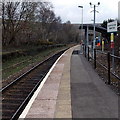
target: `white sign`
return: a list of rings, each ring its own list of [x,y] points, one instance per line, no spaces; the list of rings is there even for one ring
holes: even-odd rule
[[[107,24],[107,32],[117,32],[117,20],[112,22],[111,22]]]

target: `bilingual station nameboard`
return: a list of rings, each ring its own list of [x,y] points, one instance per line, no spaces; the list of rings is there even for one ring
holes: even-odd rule
[[[112,22],[111,22],[107,24],[107,32],[110,33],[117,32],[117,20]]]

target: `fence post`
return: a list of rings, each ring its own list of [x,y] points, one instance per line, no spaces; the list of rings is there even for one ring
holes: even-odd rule
[[[82,44],[83,48],[83,55],[84,53],[84,44]]]
[[[85,58],[86,56],[86,44],[85,46]]]
[[[110,85],[111,84],[110,75],[110,52],[108,52],[107,56],[108,68],[108,84]]]
[[[94,69],[96,69],[96,49],[94,49]]]
[[[89,46],[88,48],[88,62],[89,60]]]

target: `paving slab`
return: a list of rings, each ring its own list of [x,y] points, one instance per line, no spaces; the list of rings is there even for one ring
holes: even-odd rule
[[[33,103],[26,116],[26,118],[54,118],[54,114],[55,110],[56,102],[58,94],[59,87],[61,78],[62,77],[62,73],[64,68],[64,64],[58,64],[60,63],[56,64],[52,71],[45,82],[44,85],[38,94]]]
[[[29,109],[29,113],[28,113],[26,118],[53,118],[54,114],[54,112],[56,101],[54,100],[49,100],[51,99],[47,100],[48,99],[44,100],[43,99],[41,100],[37,99],[37,101],[36,99],[30,110]]]
[[[25,116],[25,118],[40,118],[38,119],[47,118],[51,119],[54,118],[72,118],[71,111],[71,103],[70,78],[70,61],[72,53],[75,47],[78,47],[76,46],[67,50],[57,62],[52,70],[49,74],[47,78],[46,78],[43,86],[39,88],[41,89],[36,91],[40,91],[35,95],[33,95],[34,102],[31,98],[31,100],[28,104],[26,108],[23,112],[20,118],[22,118],[22,116]],[[29,107],[30,106],[32,107]]]
[[[64,66],[63,73],[61,78],[60,85],[59,89],[58,96],[56,104],[56,109],[54,118],[65,118],[69,119],[67,118],[71,119],[72,117],[72,113],[71,108],[72,110],[71,105],[71,92],[70,88],[71,90],[70,81],[70,69],[71,57],[73,50],[78,46],[74,47],[70,49],[65,53],[61,60],[61,62],[64,62]]]

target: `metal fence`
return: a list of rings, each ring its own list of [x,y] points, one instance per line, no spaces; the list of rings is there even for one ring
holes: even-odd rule
[[[105,83],[109,85],[114,86],[114,87],[117,91],[118,94],[120,94],[119,88],[120,86],[119,87],[120,83],[120,57],[118,56],[112,55],[110,52],[106,51],[108,52],[103,52],[100,50],[94,49],[94,52],[91,52],[92,51],[91,48],[84,45],[83,46],[83,53],[87,59],[87,60],[92,62],[93,64],[94,69],[103,69],[102,73],[103,72],[102,76],[103,75],[104,78],[105,76]],[[113,61],[112,61],[114,58],[114,64],[113,66]],[[93,54],[94,53],[94,56]]]

